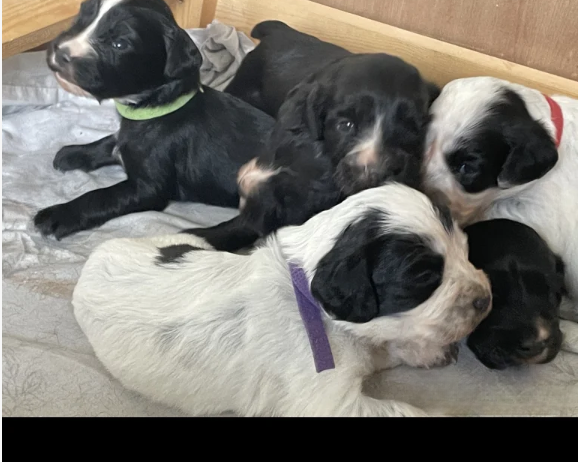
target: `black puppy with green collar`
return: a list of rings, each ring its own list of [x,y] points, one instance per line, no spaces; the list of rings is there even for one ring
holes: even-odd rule
[[[89,192],[67,203],[55,205],[40,211],[33,221],[43,235],[53,235],[59,239],[77,232],[99,226],[113,218],[132,213],[150,210],[162,210],[172,201],[192,201],[221,206],[238,207],[239,201],[236,178],[239,168],[257,155],[263,147],[274,121],[271,117],[234,97],[201,85],[199,75],[202,59],[199,51],[186,32],[177,25],[169,8],[162,0],[142,0],[135,2],[120,0],[87,0],[82,4],[80,12],[72,26],[53,41],[48,51],[47,61],[62,86],[69,91],[101,100],[114,98],[122,119],[119,132],[88,145],[66,146],[59,151],[54,160],[54,167],[62,172],[77,169],[91,171],[107,165],[120,164],[126,171],[127,179],[113,186]]]

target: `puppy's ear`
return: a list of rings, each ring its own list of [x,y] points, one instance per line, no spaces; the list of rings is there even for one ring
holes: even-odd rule
[[[558,153],[553,140],[544,128],[533,119],[529,119],[507,124],[504,128],[505,139],[511,149],[497,178],[498,186],[503,189],[522,184],[541,178],[552,169],[558,160]]]
[[[332,250],[320,261],[311,284],[312,294],[322,305],[326,311],[336,316],[337,319],[358,323],[367,322],[376,317],[379,311],[378,303],[374,289],[371,282],[371,275],[364,246],[351,249],[345,254],[348,250],[341,247],[338,242]]]
[[[325,93],[318,82],[305,82],[296,86],[289,92],[285,101],[279,111],[278,119],[287,130],[298,133],[301,132],[306,132],[315,140],[321,140],[323,137],[323,131],[326,114],[326,100]]]
[[[202,57],[200,52],[193,41],[187,33],[175,24],[168,27],[164,37],[166,52],[166,63],[164,71],[165,77],[170,80],[177,80],[185,78],[189,78],[193,75],[198,74],[202,63]]]

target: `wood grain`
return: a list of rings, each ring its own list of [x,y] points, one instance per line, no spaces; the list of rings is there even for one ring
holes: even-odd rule
[[[66,29],[78,12],[82,0],[3,0],[2,5],[2,60],[15,54],[41,46],[53,39],[62,31]],[[166,0],[172,9],[179,24],[183,27],[199,27],[203,0]]]
[[[2,59],[20,52],[33,48],[49,41],[53,38],[62,30],[67,27],[71,20],[78,12],[81,0],[3,0],[2,5]]]
[[[172,5],[170,5],[176,20],[180,27],[187,29],[190,28],[196,28],[200,27],[202,10],[204,1],[202,0],[174,0]]]
[[[313,0],[313,1],[424,35],[568,78],[578,80],[578,1],[574,0]]]
[[[279,19],[302,31],[342,46],[354,52],[387,52],[399,56],[416,66],[426,78],[442,85],[456,78],[489,75],[526,85],[550,94],[560,93],[578,98],[578,82],[550,74],[407,31],[306,0],[219,0],[216,9],[216,18],[225,23],[233,25],[248,34],[255,24],[265,19]]]

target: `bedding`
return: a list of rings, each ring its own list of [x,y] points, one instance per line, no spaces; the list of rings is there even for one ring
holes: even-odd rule
[[[73,289],[86,258],[98,244],[110,238],[173,233],[185,228],[212,225],[233,217],[237,211],[196,204],[173,203],[164,212],[146,212],[118,218],[97,229],[83,232],[60,241],[42,238],[32,225],[31,218],[39,208],[70,200],[87,191],[108,186],[125,179],[121,167],[107,167],[92,173],[77,172],[59,173],[52,168],[52,159],[62,145],[88,143],[113,133],[118,127],[118,117],[110,100],[101,104],[65,93],[57,84],[44,62],[44,53],[25,53],[3,61],[2,140],[2,247],[3,332],[2,345],[3,367],[3,416],[180,416],[178,411],[161,406],[125,389],[111,377],[97,359],[74,318],[70,301]],[[366,386],[372,396],[402,400],[428,411],[457,415],[527,415],[578,416],[578,324],[564,321],[565,349],[551,364],[493,372],[484,368],[463,345],[457,364],[441,369],[424,370],[401,367],[378,374]],[[253,44],[247,37],[233,28],[215,21],[206,28],[188,31],[205,58],[201,73],[203,83],[218,89],[224,88]]]

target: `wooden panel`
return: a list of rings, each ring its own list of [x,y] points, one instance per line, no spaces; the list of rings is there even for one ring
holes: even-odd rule
[[[312,0],[320,3],[424,35],[462,46],[524,65],[573,79],[578,81],[578,1],[574,0],[389,0]]]
[[[171,6],[177,23],[183,28],[187,29],[200,27],[203,4],[203,0],[174,0],[174,5]]]
[[[342,46],[354,52],[373,52],[384,51],[399,56],[418,67],[425,77],[441,85],[455,78],[488,75],[505,79],[535,88],[550,94],[561,93],[578,98],[578,82],[543,72],[410,32],[306,0],[218,0],[215,17],[225,23],[233,25],[248,34],[255,24],[265,19],[279,19],[298,29]]]
[[[3,0],[2,5],[2,59],[17,53],[33,48],[49,41],[53,38],[62,30],[67,27],[71,20],[78,12],[81,0]]]
[[[78,12],[82,0],[3,0],[2,5],[2,60],[17,53],[32,49],[48,42],[54,38],[69,25],[71,21]],[[166,0],[173,10],[178,23],[184,28],[199,27],[203,3],[203,0]]]

